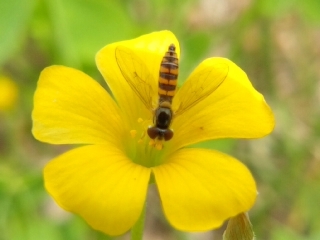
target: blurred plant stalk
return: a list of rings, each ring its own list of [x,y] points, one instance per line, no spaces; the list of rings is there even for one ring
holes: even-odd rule
[[[223,235],[223,240],[254,240],[255,238],[251,222],[247,213],[241,213],[235,217],[231,218],[228,223],[227,227]]]

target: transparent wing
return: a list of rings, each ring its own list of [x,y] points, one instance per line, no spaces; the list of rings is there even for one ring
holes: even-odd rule
[[[226,78],[228,74],[229,70],[229,66],[224,63],[217,63],[217,64],[205,67],[202,70],[193,72],[189,79],[185,82],[179,91],[184,92],[180,96],[179,94],[180,104],[175,112],[175,116],[176,116],[184,112],[203,100],[204,99],[215,91],[223,82]]]
[[[125,79],[128,83],[131,88],[150,111],[153,111],[153,98],[156,94],[156,83],[152,75],[143,61],[130,49],[123,46],[118,46],[115,51],[115,55],[117,63],[122,74]]]

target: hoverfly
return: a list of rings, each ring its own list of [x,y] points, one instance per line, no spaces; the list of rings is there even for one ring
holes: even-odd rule
[[[158,102],[157,106],[153,106],[152,97],[156,94],[154,86],[155,80],[143,61],[130,49],[123,46],[118,46],[115,51],[116,61],[123,76],[132,89],[148,109],[153,113],[154,119],[154,126],[149,126],[147,133],[151,139],[163,140],[168,141],[173,137],[173,131],[169,128],[174,117],[186,111],[201,101],[215,91],[223,82],[228,74],[229,68],[227,64],[223,63],[213,65],[209,65],[203,68],[199,71],[195,71],[191,76],[197,78],[196,84],[194,81],[186,81],[181,89],[184,89],[184,96],[179,95],[180,104],[175,112],[172,108],[172,101],[175,95],[176,88],[179,69],[179,62],[174,44],[170,44],[167,51],[163,57],[160,65],[158,85]]]

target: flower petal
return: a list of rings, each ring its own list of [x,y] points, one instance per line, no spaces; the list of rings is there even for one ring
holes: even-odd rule
[[[246,75],[240,68],[228,59],[220,58],[211,58],[202,62],[194,71],[184,85],[179,91],[174,99],[173,108],[178,109],[182,99],[186,94],[190,94],[190,85],[195,88],[194,92],[203,86],[198,84],[199,74],[209,68],[214,68],[219,73],[209,75],[208,79],[204,79],[207,81],[216,81],[213,85],[218,86],[212,93],[188,110],[175,118],[172,125],[175,135],[171,142],[172,146],[176,149],[191,144],[206,140],[222,138],[255,138],[262,137],[271,132],[274,127],[274,117],[272,111],[265,101],[262,95],[254,89]],[[227,74],[223,79],[219,78],[211,79],[210,76],[217,76]],[[227,68],[214,67],[223,65]]]
[[[150,174],[150,169],[137,165],[133,163],[117,149],[108,145],[92,145],[78,148],[70,151],[49,162],[44,170],[45,186],[47,190],[62,208],[80,215],[95,229],[102,231],[110,235],[121,235],[132,227],[139,217],[142,211],[145,200]]]
[[[255,182],[249,170],[239,161],[229,156],[213,150],[197,149],[182,149],[172,155],[165,164],[158,166],[153,169],[160,196],[165,214],[172,225],[179,230],[188,231],[205,231],[218,227],[227,219],[251,208],[255,201],[257,193]]]
[[[32,133],[38,140],[55,144],[95,143],[109,142],[118,144],[125,129],[124,124],[119,114],[119,110],[115,103],[106,91],[95,81],[87,75],[80,71],[71,68],[60,66],[52,66],[43,70],[40,76],[34,98],[34,108],[32,113],[33,125]]]
[[[136,81],[137,90],[146,95],[150,94],[152,98],[157,100],[158,94],[158,83],[160,64],[162,59],[170,44],[173,43],[176,45],[176,50],[179,57],[180,53],[179,44],[175,36],[169,31],[161,31],[149,34],[130,40],[118,42],[108,45],[99,51],[96,57],[97,66],[105,79],[120,107],[127,116],[127,119],[135,125],[138,118],[146,118],[151,119],[153,114],[146,108],[125,79],[119,68],[115,55],[116,48],[119,46],[123,46],[133,51],[133,55],[129,58],[138,59],[132,66],[137,67],[137,72],[141,72],[141,79],[151,86],[146,88],[152,93],[144,91],[141,87],[141,80],[139,83],[136,77],[133,81]]]

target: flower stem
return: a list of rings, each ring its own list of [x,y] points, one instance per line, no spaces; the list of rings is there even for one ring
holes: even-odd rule
[[[144,226],[146,211],[146,203],[145,203],[141,214],[138,220],[132,228],[131,231],[131,240],[142,240],[143,236]]]

